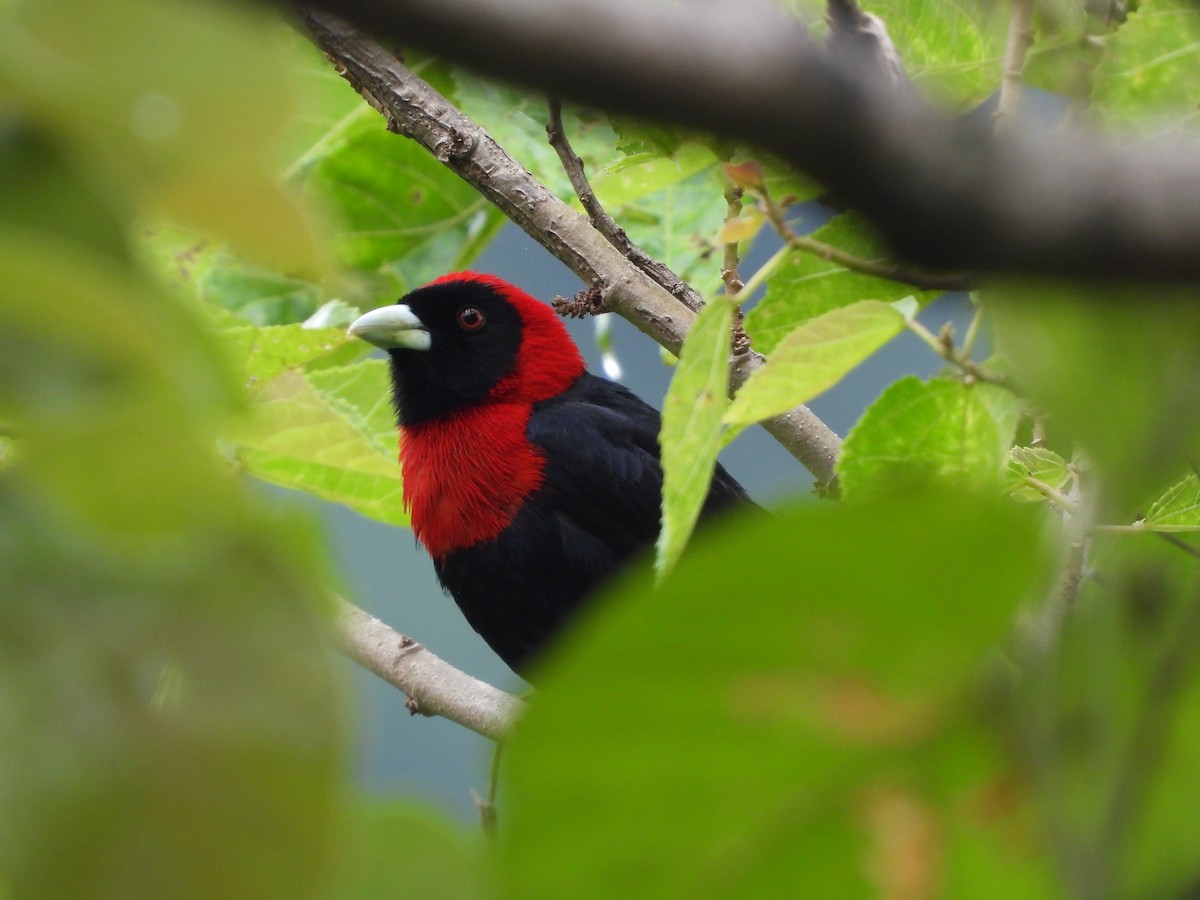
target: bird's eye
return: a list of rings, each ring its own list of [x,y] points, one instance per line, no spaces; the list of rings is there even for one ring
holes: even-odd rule
[[[466,306],[458,310],[456,318],[458,324],[464,331],[474,331],[480,329],[485,324],[486,319],[482,311],[476,307]]]

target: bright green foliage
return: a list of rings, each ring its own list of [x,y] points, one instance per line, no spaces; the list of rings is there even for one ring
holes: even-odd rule
[[[868,409],[845,441],[838,469],[845,498],[850,502],[939,483],[966,489],[998,488],[1017,423],[1018,403],[1008,390],[989,384],[969,385],[957,379],[941,378],[926,382],[912,375],[893,383]]]
[[[1149,507],[1144,517],[1145,524],[1159,531],[1182,530],[1191,530],[1200,528],[1200,481],[1193,472],[1173,485]]]
[[[498,211],[414,142],[399,139],[386,131],[378,115],[369,109],[345,123],[337,135],[307,153],[298,178],[333,214],[336,253],[342,264],[360,272],[366,280],[360,289],[365,307],[394,301],[397,297],[447,271],[464,268],[495,233],[502,219]]]
[[[221,330],[222,343],[229,352],[234,366],[244,373],[247,387],[258,388],[265,382],[284,372],[302,368],[308,371],[314,371],[350,362],[364,355],[365,349],[361,342],[348,337],[342,328],[313,329],[300,325],[276,325],[267,327],[245,326],[228,327]]]
[[[280,485],[302,489],[321,497],[345,504],[366,515],[398,526],[409,521],[403,503],[386,363],[375,362],[305,374],[294,371],[284,372],[253,392],[256,400],[253,418],[229,432],[238,460],[252,473]]]
[[[606,118],[566,108],[563,115],[565,132],[605,210],[619,221],[632,241],[652,256],[667,263],[678,275],[704,294],[720,288],[720,258],[712,242],[726,214],[720,159],[713,150],[680,133],[660,134],[654,130],[624,124],[625,138],[620,142]],[[456,72],[456,94],[465,112],[485,127],[501,146],[537,176],[560,198],[579,205],[557,155],[546,139],[547,105],[543,98]],[[795,178],[778,184],[794,195],[805,187]],[[631,155],[617,155],[618,146],[633,151]]]
[[[876,350],[904,329],[904,315],[893,306],[877,301],[863,301],[818,316],[801,325],[779,343],[767,364],[753,374],[741,389],[724,418],[727,423],[737,425],[749,424],[784,412],[829,388]]]
[[[919,86],[954,106],[965,107],[980,102],[995,89],[1000,75],[1006,22],[999,8],[953,0],[878,0],[863,7],[884,21],[908,73]]]
[[[665,189],[645,197],[637,204],[620,208],[628,235],[651,256],[667,261],[673,270],[706,296],[715,293],[721,286],[720,255],[715,249],[714,239],[726,215],[722,176],[718,167],[710,167]]]
[[[1196,98],[1200,92],[1200,11],[1192,4],[1171,0],[1150,0],[1139,4],[1128,20],[1107,42],[1106,53],[1095,74],[1094,107],[1111,125],[1147,124],[1156,135],[1169,130],[1185,129],[1195,135],[1197,129]],[[1186,111],[1183,116],[1171,115],[1178,110]]]
[[[1025,501],[1040,502],[1046,500],[1046,493],[1030,483],[1030,479],[1054,491],[1064,493],[1068,490],[1074,475],[1067,461],[1053,451],[1042,447],[1028,447],[1016,446],[1011,449],[1007,475],[1009,490],[1014,498]]]
[[[865,300],[894,301],[913,295],[923,304],[937,295],[930,292],[914,292],[913,288],[899,283],[851,271],[816,255],[796,251],[770,280],[765,298],[746,315],[745,327],[760,352],[771,353],[786,335],[808,320],[827,312]],[[878,259],[886,255],[861,221],[849,214],[835,218],[811,235],[814,239],[865,259]]]
[[[663,499],[663,522],[657,546],[656,567],[660,573],[669,572],[686,546],[706,497],[720,447],[722,417],[728,406],[728,364],[732,320],[735,304],[723,295],[709,301],[694,322],[680,355],[679,362],[663,405],[663,427],[660,437],[664,474]]]
[[[1012,505],[940,494],[908,497],[904,504],[802,506],[705,533],[658,590],[643,575],[628,581],[547,667],[538,696],[515,741],[507,774],[513,800],[504,851],[506,896],[525,898],[663,896],[819,897],[884,895],[905,877],[899,860],[907,851],[923,882],[943,885],[946,897],[1052,897],[1050,866],[1035,852],[1024,785],[1001,776],[993,747],[968,698],[986,652],[1002,638],[1015,611],[1040,579],[1037,520]]]

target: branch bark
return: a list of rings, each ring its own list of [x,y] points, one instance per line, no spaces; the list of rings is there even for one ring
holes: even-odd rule
[[[414,701],[418,711],[424,714],[442,716],[494,741],[501,741],[507,736],[525,706],[521,700],[455,668],[412,639],[399,633],[358,607],[339,599],[338,625],[343,651],[362,666],[401,690]]]
[[[1003,62],[1002,78],[997,107],[994,118],[998,127],[1007,128],[1020,107],[1023,74],[1027,52],[1033,44],[1032,20],[1034,0],[1012,0],[1006,46]]]
[[[323,13],[307,11],[301,15],[314,40],[348,81],[386,117],[389,129],[418,141],[589,284],[601,287],[602,309],[620,314],[667,349],[677,354],[696,314],[634,264],[583,217],[553,195],[479,127],[423,81],[407,70],[393,55],[343,21]],[[837,435],[806,407],[800,406],[788,413],[763,422],[763,426],[813,474],[823,489],[832,483],[841,442]],[[759,354],[748,354],[732,361],[731,392],[765,361]]]
[[[313,5],[347,17],[378,34],[428,50],[491,75],[540,88],[561,97],[608,110],[650,117],[754,142],[815,176],[848,204],[864,212],[901,256],[938,268],[1169,281],[1200,280],[1200,156],[1193,141],[1169,139],[1122,144],[1083,130],[1035,131],[1019,121],[995,135],[989,122],[947,116],[906,87],[868,76],[814,44],[802,26],[766,0],[733,4],[699,0],[671,4],[624,0],[319,0]]]

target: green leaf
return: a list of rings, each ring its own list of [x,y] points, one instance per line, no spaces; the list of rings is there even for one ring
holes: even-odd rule
[[[1200,383],[1200,313],[1186,290],[1056,285],[1029,285],[998,292],[991,309],[999,348],[1009,360],[1032,404],[1044,412],[1047,436],[1052,447],[1080,446],[1103,482],[1101,521],[1131,521],[1166,484],[1187,469],[1200,441],[1196,385]]]
[[[611,164],[592,175],[589,170],[589,182],[606,209],[614,210],[661,191],[702,171],[712,171],[720,162],[709,147],[687,142],[669,157],[645,153],[616,158]]]
[[[1016,499],[1029,502],[1040,502],[1046,499],[1045,494],[1027,483],[1026,478],[1032,478],[1057,491],[1064,491],[1075,477],[1067,461],[1053,451],[1042,447],[1018,447],[1011,448],[1008,472],[1008,486],[1010,494]]]
[[[713,166],[654,194],[642,198],[637,204],[618,208],[613,213],[632,240],[652,257],[664,261],[672,270],[704,296],[709,296],[721,289],[720,258],[714,251],[713,237],[722,226],[727,210],[720,166]]]
[[[987,650],[1004,637],[1010,618],[1041,575],[1039,528],[1028,508],[939,494],[874,505],[807,504],[705,533],[657,591],[643,575],[625,580],[541,674],[538,698],[521,724],[508,761],[512,808],[501,847],[505,896],[525,898],[895,896],[905,861],[949,897],[1054,897],[1053,869],[1035,827],[1024,782],[1013,779],[997,742],[980,728],[964,702]],[[587,815],[562,816],[568,808],[587,809]]]
[[[948,0],[882,0],[870,5],[869,11],[883,20],[909,76],[921,87],[945,102],[961,107],[980,102],[997,87],[1000,78],[1005,36],[1006,17],[986,5],[963,4]]]
[[[663,496],[663,520],[656,550],[656,568],[661,573],[669,572],[682,553],[694,528],[707,494],[721,444],[721,419],[728,404],[728,368],[734,303],[722,295],[710,300],[698,315],[687,336],[663,406],[663,423],[660,439],[664,475]]]
[[[446,272],[466,268],[503,224],[502,214],[418,144],[387,132],[382,119],[371,110],[341,126],[334,137],[312,149],[297,177],[304,186],[329,209],[335,221],[334,240],[340,262],[367,276],[356,299],[365,307],[388,301]]]
[[[0,78],[10,101],[21,105],[113,188],[132,209],[140,206],[230,240],[257,258],[301,268],[320,258],[310,224],[289,193],[277,185],[275,152],[291,107],[284,62],[293,39],[280,20],[254,8],[119,0],[99,6],[67,0],[0,5]]]
[[[408,517],[403,505],[400,469],[397,461],[395,425],[387,409],[391,394],[385,362],[372,359],[356,365],[306,374],[287,370],[257,390],[255,416],[230,431],[238,459],[252,473],[268,481],[347,505],[367,516],[395,525],[407,525]]]
[[[1186,531],[1200,526],[1200,482],[1195,474],[1189,474],[1166,491],[1151,505],[1144,518],[1145,524],[1161,531],[1168,531],[1176,527]]]
[[[769,355],[784,337],[806,321],[829,311],[868,299],[889,302],[913,295],[922,305],[937,296],[937,292],[916,292],[909,286],[888,280],[853,272],[813,254],[796,251],[769,281],[766,297],[746,314],[745,326],[757,350]],[[862,220],[848,214],[836,217],[810,236],[815,239],[865,259],[877,259],[885,256],[880,244],[871,236]]]
[[[323,553],[307,531],[253,506],[214,452],[213,435],[235,406],[234,384],[200,319],[133,272],[122,255],[98,256],[72,241],[0,227],[0,421],[12,425],[20,452],[0,474],[0,782],[0,870],[11,897],[167,897],[294,898],[311,889],[328,844],[340,714],[323,620]]]
[[[324,900],[391,900],[408,897],[424,900],[478,900],[492,896],[486,889],[485,872],[478,841],[468,842],[462,828],[446,820],[433,809],[420,809],[406,801],[382,802],[376,799],[363,798],[354,802],[344,810],[336,832],[336,844],[332,868],[319,895]]]
[[[1195,592],[1200,569],[1194,556],[1149,535],[1094,536],[1091,558],[1099,577],[1084,577],[1071,614],[1064,621],[1053,652],[1027,658],[1011,705],[1018,715],[1014,744],[1027,747],[1020,762],[1038,775],[1040,794],[1053,800],[1053,822],[1064,857],[1065,894],[1128,897],[1184,897],[1197,878],[1194,845],[1186,835],[1200,796],[1193,774],[1200,743],[1200,678],[1194,651],[1200,628]]]
[[[196,233],[175,225],[160,223],[143,230],[138,248],[148,267],[169,286],[183,289],[195,299],[236,313],[239,317],[256,325],[275,325],[301,322],[313,314],[320,305],[321,290],[316,283],[300,278],[286,276],[239,259],[226,246],[206,239]]]
[[[248,387],[271,379],[284,371],[302,369],[312,371],[346,364],[364,355],[367,349],[356,339],[348,337],[342,328],[313,329],[300,325],[278,325],[265,327],[245,326],[223,329],[222,334],[223,343],[234,361],[244,374]]]
[[[1096,71],[1092,106],[1111,124],[1145,126],[1149,116],[1153,118],[1152,128],[1157,135],[1167,130],[1183,129],[1194,134],[1197,127],[1196,97],[1200,94],[1200,46],[1195,39],[1200,32],[1200,11],[1190,4],[1161,0],[1147,0],[1130,13],[1128,19],[1105,43],[1105,56]]]
[[[976,489],[999,487],[1018,418],[1018,406],[1010,391],[984,382],[971,385],[949,377],[925,382],[911,375],[892,384],[867,410],[846,439],[838,465],[844,498],[854,501],[912,487],[941,483]]]
[[[904,329],[904,316],[890,305],[876,301],[864,301],[820,315],[801,325],[778,344],[765,365],[755,372],[739,391],[725,417],[726,424],[745,425],[782,413],[830,388],[852,369]]]
[[[10,107],[0,113],[0,128],[4,129],[4,139],[0,143],[0,183],[5,187],[0,193],[0,221],[33,229],[57,232],[114,257],[123,257],[128,252],[121,210],[113,197],[105,195],[90,171],[89,161],[76,159],[55,144],[45,129]]]

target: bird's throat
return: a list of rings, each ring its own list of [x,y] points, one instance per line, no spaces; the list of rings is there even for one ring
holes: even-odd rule
[[[456,550],[493,540],[509,525],[529,496],[541,485],[545,458],[526,438],[526,429],[532,409],[528,404],[487,403],[400,428],[400,451],[406,507],[410,510],[414,533],[435,560]]]

